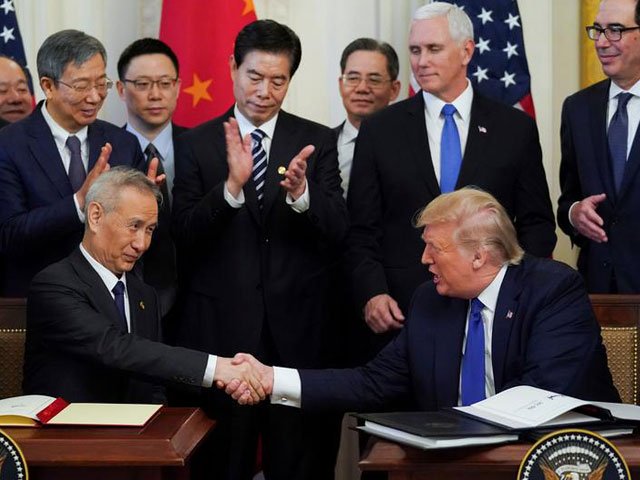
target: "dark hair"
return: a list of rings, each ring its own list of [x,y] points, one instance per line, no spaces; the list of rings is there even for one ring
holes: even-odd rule
[[[371,51],[378,52],[384,55],[387,61],[387,71],[391,80],[397,80],[399,69],[399,62],[397,54],[391,45],[385,42],[381,42],[371,38],[358,38],[350,43],[343,51],[340,62],[341,72],[344,73],[348,57],[353,53],[357,51]]]
[[[37,54],[37,64],[38,74],[40,78],[45,77],[51,78],[57,84],[67,66],[71,63],[77,66],[81,65],[97,54],[100,54],[106,66],[107,56],[104,47],[100,41],[95,38],[81,31],[68,29],[60,31],[51,35],[44,41]]]
[[[120,57],[117,64],[118,75],[120,80],[124,80],[127,70],[132,60],[139,56],[151,54],[161,54],[167,56],[171,61],[176,71],[176,77],[179,73],[179,62],[177,57],[173,50],[165,43],[159,39],[151,38],[143,38],[135,41],[125,48]]]
[[[234,58],[235,62],[238,67],[242,64],[246,55],[252,51],[256,50],[276,54],[288,54],[290,62],[290,77],[293,77],[300,63],[301,57],[301,44],[298,36],[287,26],[271,20],[257,20],[245,26],[239,33],[236,38],[234,48]]]

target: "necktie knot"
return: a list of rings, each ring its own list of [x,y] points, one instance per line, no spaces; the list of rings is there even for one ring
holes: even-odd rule
[[[80,141],[78,137],[74,135],[72,135],[68,137],[66,141],[66,145],[69,149],[72,154],[76,154],[74,153],[80,154]]]
[[[618,110],[626,109],[627,105],[627,104],[632,97],[634,95],[630,93],[621,93],[617,95],[618,102],[617,109]]]
[[[470,321],[481,321],[482,319],[481,314],[483,307],[484,309],[484,305],[478,298],[474,298],[471,300],[470,315]]]
[[[123,282],[119,280],[113,288],[112,291],[115,296],[123,295],[125,290],[125,287]]]
[[[442,109],[441,112],[445,117],[450,117],[454,115],[457,111],[454,105],[452,104],[445,104]]]
[[[263,131],[259,129],[255,129],[255,130],[251,132],[251,136],[254,143],[260,143],[266,135],[267,134]]]

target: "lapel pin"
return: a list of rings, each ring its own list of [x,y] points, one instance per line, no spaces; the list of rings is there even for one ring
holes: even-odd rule
[[[279,175],[283,175],[285,174],[287,170],[286,167],[283,166],[279,166],[277,170],[277,171]]]
[[[510,310],[509,310],[506,315],[506,318],[511,319],[513,316],[513,312]]]
[[[478,126],[478,131],[481,133],[487,133],[487,129],[483,126]]]
[[[145,305],[143,301],[140,301],[139,304],[140,309],[144,310],[145,309]]]

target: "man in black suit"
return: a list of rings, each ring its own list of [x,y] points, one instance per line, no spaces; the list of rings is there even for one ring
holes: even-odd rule
[[[119,79],[116,86],[121,99],[125,102],[127,110],[127,119],[126,130],[136,136],[145,155],[147,163],[156,156],[159,161],[159,173],[166,173],[166,183],[162,186],[163,200],[159,213],[159,221],[152,244],[142,260],[143,278],[146,283],[156,288],[160,297],[164,314],[169,311],[174,302],[176,294],[176,272],[175,251],[170,232],[171,205],[172,199],[171,193],[174,182],[176,157],[174,153],[174,144],[178,135],[187,129],[174,124],[172,120],[180,90],[179,67],[178,58],[168,45],[160,40],[152,38],[144,38],[135,41],[122,52],[117,64]]]
[[[574,244],[581,248],[578,260],[578,268],[585,278],[588,290],[593,293],[640,293],[640,196],[640,135],[637,130],[640,120],[640,18],[640,5],[637,0],[602,0],[594,25],[587,27],[587,33],[594,42],[597,55],[608,78],[572,95],[565,100],[562,113],[560,182],[561,194],[558,204],[558,223]]]
[[[458,7],[448,3],[434,2],[418,9],[411,24],[409,47],[412,71],[422,90],[413,97],[393,105],[362,123],[356,144],[348,204],[352,224],[348,253],[356,302],[363,310],[366,323],[376,333],[395,331],[402,328],[409,301],[416,287],[429,276],[418,264],[422,248],[419,233],[412,228],[412,219],[422,205],[444,192],[467,185],[477,185],[492,193],[501,203],[514,221],[519,241],[527,252],[544,257],[551,256],[555,243],[555,223],[542,162],[537,130],[533,120],[520,111],[485,98],[473,90],[467,76],[467,66],[474,51],[473,26],[467,15]]]
[[[161,343],[159,304],[154,290],[128,273],[148,247],[157,222],[158,201],[162,200],[158,187],[140,171],[119,166],[103,174],[93,183],[86,196],[85,231],[82,243],[66,258],[48,267],[34,277],[28,297],[24,379],[25,393],[59,396],[73,402],[164,402],[163,390],[157,385],[159,381],[196,387],[211,387],[214,381],[243,377],[257,386],[248,369],[244,371],[234,370],[228,359],[178,347],[171,347]],[[260,397],[254,394],[253,401]]]
[[[0,283],[0,295],[21,297],[26,296],[31,278],[46,266],[67,256],[78,244],[82,238],[85,197],[90,185],[107,168],[107,161],[111,166],[122,165],[143,168],[144,160],[135,137],[112,124],[96,119],[112,83],[106,75],[106,55],[104,47],[97,39],[77,30],[63,30],[48,37],[38,51],[37,61],[40,84],[46,98],[31,115],[0,130],[0,252],[4,255],[5,267]]]
[[[385,42],[380,42],[371,38],[358,38],[347,45],[342,53],[340,61],[341,74],[337,81],[344,108],[347,114],[347,119],[334,129],[338,137],[338,157],[344,195],[347,199],[348,188],[355,143],[362,120],[385,107],[396,99],[400,91],[401,83],[397,80],[399,69],[399,63],[397,55],[392,46]]]
[[[180,260],[186,260],[185,300],[177,337],[179,345],[223,353],[247,350],[262,359],[274,359],[291,366],[328,365],[332,337],[340,333],[332,291],[336,264],[347,229],[347,214],[340,186],[334,133],[328,128],[280,110],[291,79],[300,62],[301,48],[297,35],[287,27],[270,20],[259,20],[248,25],[237,36],[230,64],[236,104],[223,115],[186,132],[179,139],[176,153],[179,157],[174,188],[173,229]],[[332,477],[341,418],[310,415],[265,405],[251,411],[237,407],[219,391],[202,400],[203,406],[220,420],[214,434],[215,456],[210,455],[211,471],[219,472],[221,478],[242,479],[252,477],[258,433],[262,433],[264,467],[267,478],[308,479]]]

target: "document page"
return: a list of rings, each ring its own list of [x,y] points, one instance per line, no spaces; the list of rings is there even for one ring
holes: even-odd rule
[[[72,403],[48,421],[46,425],[82,425],[105,426],[142,426],[163,406],[150,404],[110,404],[88,403]]]

